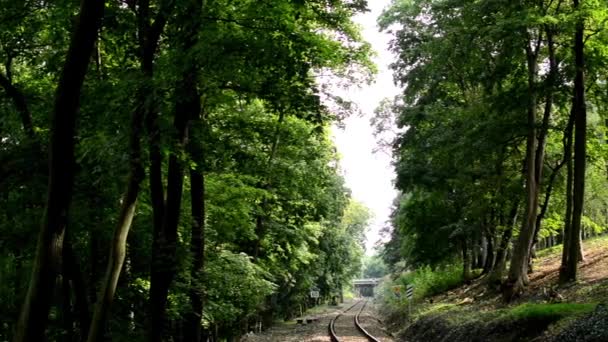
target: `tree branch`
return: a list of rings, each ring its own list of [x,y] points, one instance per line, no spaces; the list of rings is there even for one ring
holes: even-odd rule
[[[33,128],[32,117],[31,113],[27,104],[26,99],[23,93],[17,88],[13,84],[7,76],[0,72],[0,86],[4,89],[6,93],[12,100],[16,108],[20,115],[23,128],[25,132],[28,137],[34,139],[35,137],[35,133]]]

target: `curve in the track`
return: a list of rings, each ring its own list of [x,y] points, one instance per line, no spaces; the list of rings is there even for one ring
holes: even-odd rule
[[[363,302],[363,304],[355,316],[354,323],[356,327],[369,341],[374,342],[381,342],[373,336],[362,327],[359,322],[359,317],[361,313],[367,304],[367,300],[360,300],[334,317],[330,322],[328,327],[330,338],[332,342],[341,342],[337,335],[335,331],[335,322],[339,317],[353,309],[354,307]]]

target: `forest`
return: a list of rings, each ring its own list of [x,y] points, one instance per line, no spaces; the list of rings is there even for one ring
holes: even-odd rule
[[[352,295],[353,278],[382,278],[375,299],[388,325],[406,341],[531,340],[551,324],[602,309],[608,297],[608,47],[608,6],[599,0],[392,0],[377,19],[379,30],[391,37],[392,75],[400,93],[379,103],[370,123],[381,150],[392,154],[397,194],[376,255],[365,254],[366,235],[375,214],[349,190],[332,131],[360,112],[356,101],[345,96],[343,89],[371,84],[378,70],[376,55],[355,18],[370,11],[367,0],[0,0],[0,342],[68,341],[237,342],[246,335],[301,316],[318,303],[337,303]],[[557,334],[550,341],[606,341],[576,339],[592,330],[583,321],[581,330],[566,328],[574,339]],[[414,294],[405,301],[395,293],[408,286]],[[608,327],[608,309],[599,325]],[[508,329],[517,335],[495,335]]]
[[[390,48],[396,58],[391,65],[395,81],[404,90],[393,99],[387,99],[377,108],[373,123],[380,139],[399,126],[395,140],[382,139],[383,148],[393,151],[398,197],[394,202],[391,220],[385,231],[388,241],[380,254],[393,273],[391,285],[417,284],[420,312],[446,309],[440,305],[469,305],[479,310],[454,309],[445,315],[420,313],[420,327],[413,323],[404,333],[404,341],[443,340],[463,341],[534,340],[550,320],[558,320],[579,309],[587,312],[606,299],[606,233],[608,226],[608,117],[607,113],[608,9],[605,2],[589,0],[460,1],[393,0],[377,21],[381,29],[392,36]],[[590,322],[583,335],[560,336],[549,341],[606,341],[608,335],[594,335]],[[519,337],[497,335],[496,324],[516,332],[532,329]],[[386,287],[388,311],[395,311],[395,301]],[[420,332],[436,330],[444,330],[433,338]],[[595,328],[606,324],[606,313],[601,320]],[[432,304],[441,298],[443,304]]]
[[[474,4],[463,1],[395,1],[379,20],[384,30],[397,27],[391,48],[398,57],[393,66],[396,80],[404,86],[404,93],[393,101],[386,100],[378,109],[375,121],[379,131],[394,119],[398,126],[407,128],[393,143],[397,176],[396,187],[402,192],[394,205],[391,240],[384,249],[384,259],[393,266],[403,259],[411,266],[437,266],[447,261],[460,259],[464,279],[473,277],[472,269],[480,269],[496,284],[501,286],[507,300],[520,294],[528,283],[527,274],[533,270],[535,250],[563,244],[559,282],[577,280],[577,264],[584,259],[584,239],[603,234],[608,223],[608,157],[606,77],[608,50],[608,10],[601,2],[549,0],[511,3],[507,1],[483,1]]]
[[[330,138],[330,127],[354,110],[349,102],[335,95],[322,77],[352,83],[368,81],[374,72],[369,44],[365,43],[351,17],[365,10],[365,1],[316,0],[280,1],[174,0],[0,0],[0,341],[233,341],[254,326],[292,317],[302,308],[312,304],[307,293],[316,286],[324,298],[340,297],[343,286],[359,271],[365,230],[372,213],[352,198],[342,176],[337,152]]]

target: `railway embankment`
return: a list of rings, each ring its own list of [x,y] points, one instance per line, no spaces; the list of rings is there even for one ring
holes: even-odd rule
[[[382,301],[381,311],[388,328],[396,334],[398,341],[416,342],[420,341],[479,342],[493,341],[576,342],[592,342],[608,341],[608,288],[608,240],[604,237],[586,244],[586,258],[579,267],[579,280],[575,283],[559,286],[557,281],[561,249],[557,248],[540,252],[535,262],[534,272],[529,275],[530,281],[525,294],[508,304],[503,302],[501,294],[498,289],[488,286],[488,281],[482,277],[439,293],[419,298],[412,303],[411,310],[403,300],[396,305],[390,297],[390,285],[385,285]]]

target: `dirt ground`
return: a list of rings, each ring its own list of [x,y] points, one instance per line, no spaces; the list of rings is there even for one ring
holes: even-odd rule
[[[535,260],[533,266],[534,272],[529,275],[530,283],[526,290],[525,294],[514,303],[529,301],[534,302],[551,301],[549,293],[559,294],[560,301],[573,302],[589,302],[597,298],[608,298],[608,237],[604,237],[583,242],[585,259],[579,266],[578,281],[574,284],[558,287],[559,268],[561,263],[561,246],[547,251],[541,251]],[[432,298],[433,302],[453,303],[478,306],[482,309],[493,307],[497,305],[502,305],[500,294],[489,290],[483,278],[481,278],[468,285],[464,285],[446,293],[438,295]]]
[[[328,325],[331,319],[339,312],[346,308],[349,303],[345,303],[338,306],[327,306],[320,309],[313,314],[306,315],[303,317],[313,317],[318,319],[318,321],[304,325],[295,323],[297,321],[281,322],[276,324],[271,328],[259,334],[249,334],[242,342],[330,342],[328,331]]]

